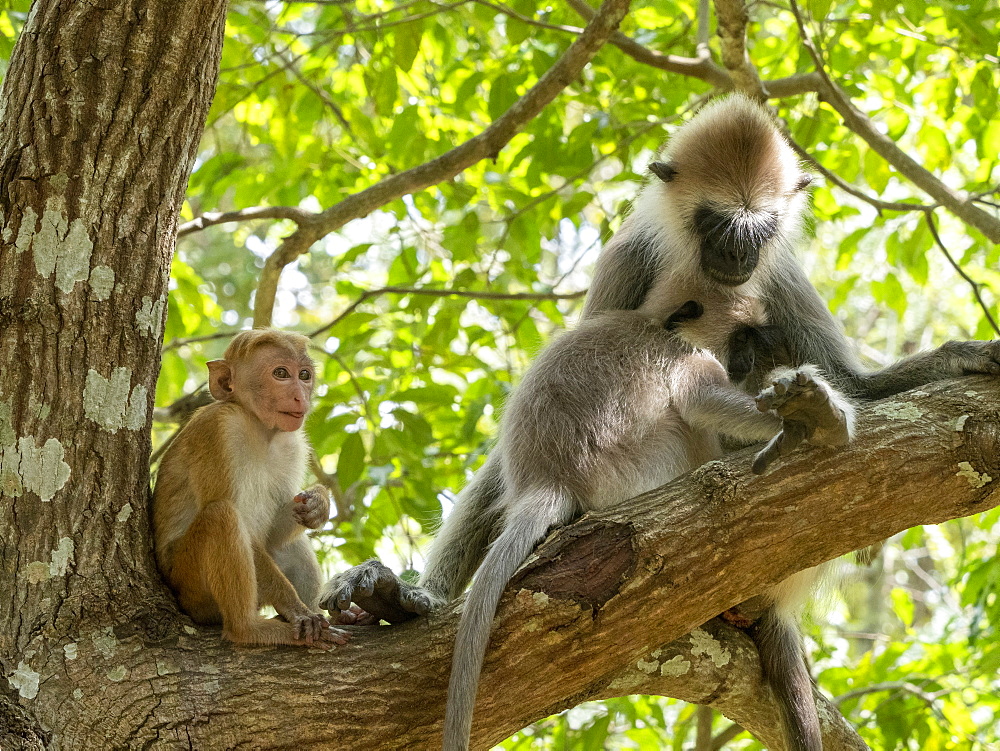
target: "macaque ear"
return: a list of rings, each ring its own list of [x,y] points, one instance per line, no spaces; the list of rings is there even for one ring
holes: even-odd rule
[[[650,164],[649,168],[651,172],[664,182],[671,182],[675,177],[677,173],[677,169],[670,163],[655,161]]]
[[[230,365],[225,359],[220,359],[207,362],[209,373],[209,388],[210,392],[215,399],[219,401],[227,401],[233,399],[232,370]]]

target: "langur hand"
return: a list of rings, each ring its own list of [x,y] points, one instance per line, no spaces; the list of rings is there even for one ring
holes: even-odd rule
[[[956,376],[976,374],[1000,375],[1000,341],[996,340],[988,341],[949,341],[942,345],[935,354],[941,358],[945,370],[952,373]]]
[[[370,625],[378,625],[379,618],[363,610],[358,605],[353,605],[346,610],[331,611],[330,618],[335,625],[357,625],[361,626]]]
[[[322,485],[316,485],[299,493],[293,498],[293,514],[296,522],[309,529],[319,529],[328,521],[330,512],[330,499],[328,491]]]
[[[779,457],[787,456],[805,440],[817,445],[842,446],[849,442],[853,433],[854,413],[852,405],[825,381],[814,366],[804,366],[797,369],[780,369],[771,375],[772,384],[755,398],[758,410],[762,412],[773,411],[782,418],[782,430],[758,453],[753,462],[752,471],[760,475]]]
[[[385,620],[390,623],[400,623],[428,613],[435,607],[442,603],[429,592],[402,580],[377,560],[373,559],[335,576],[325,585],[319,601],[320,607],[332,612],[346,611],[353,602],[374,619]]]

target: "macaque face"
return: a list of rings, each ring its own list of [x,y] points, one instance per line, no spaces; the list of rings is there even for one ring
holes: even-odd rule
[[[240,377],[241,373],[236,374],[236,392],[242,396],[241,401],[252,410],[266,428],[290,433],[300,428],[311,405],[311,397],[314,381],[314,364],[307,358],[296,355],[284,348],[265,344],[254,351],[248,363],[242,364],[246,374],[246,380]]]

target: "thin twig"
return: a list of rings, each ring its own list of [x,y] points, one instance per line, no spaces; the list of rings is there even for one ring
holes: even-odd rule
[[[1000,328],[990,311],[980,292],[981,285],[971,279],[961,266],[954,258],[943,243],[938,232],[933,215],[933,210],[928,209],[923,212],[932,235],[938,247],[958,274],[970,285],[977,301],[988,321],[996,334],[1000,337]]]

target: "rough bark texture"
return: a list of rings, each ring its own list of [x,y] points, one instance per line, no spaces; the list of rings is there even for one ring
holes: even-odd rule
[[[160,607],[169,607],[151,563],[147,506],[149,426],[166,303],[166,289],[178,212],[214,89],[224,27],[225,0],[179,3],[154,0],[91,2],[36,0],[16,47],[0,96],[0,481],[0,661],[10,696],[0,696],[0,718],[17,716],[18,722],[0,722],[19,738],[55,736],[87,702],[101,702],[101,687],[51,679],[72,670],[72,657],[59,646],[70,634],[101,633],[98,624],[125,619],[153,634],[164,629]],[[14,697],[28,713],[18,715]]]

